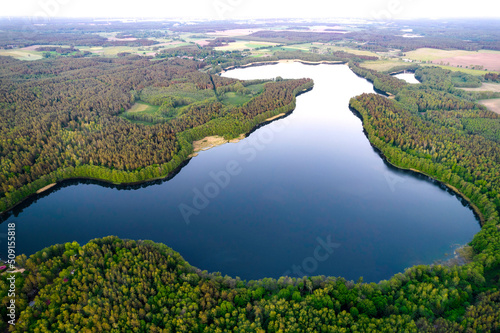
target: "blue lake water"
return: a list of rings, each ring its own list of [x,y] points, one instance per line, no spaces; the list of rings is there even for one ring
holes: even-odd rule
[[[97,182],[66,182],[12,213],[0,227],[0,232],[6,233],[7,223],[15,222],[17,237],[16,252],[30,254],[52,244],[73,241],[83,244],[94,238],[110,235],[133,239],[149,239],[166,244],[178,252],[191,264],[203,270],[214,271],[248,280],[268,277],[314,275],[331,275],[354,279],[363,276],[365,281],[379,281],[416,264],[429,264],[447,258],[457,246],[467,243],[480,228],[473,212],[454,195],[428,179],[388,166],[371,146],[363,131],[361,122],[348,108],[349,98],[364,92],[373,92],[372,84],[352,73],[346,65],[326,65],[310,66],[297,63],[282,64],[232,70],[223,75],[242,79],[311,77],[316,82],[313,90],[297,97],[297,106],[291,115],[260,128],[239,143],[229,143],[199,153],[170,180],[129,187],[106,186]],[[0,245],[1,257],[5,257],[5,241]]]

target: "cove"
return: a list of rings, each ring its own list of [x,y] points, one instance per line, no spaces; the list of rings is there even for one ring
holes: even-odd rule
[[[345,65],[306,65],[298,63],[282,63],[273,65],[230,70],[222,75],[243,79],[308,77],[314,79],[314,89],[297,97],[297,108],[289,115],[257,129],[246,138],[236,143],[228,143],[197,154],[171,179],[134,186],[116,187],[90,181],[69,181],[50,189],[30,203],[15,209],[0,226],[0,233],[6,233],[8,222],[16,225],[16,254],[31,254],[53,244],[74,241],[83,244],[94,238],[115,235],[122,238],[147,239],[164,243],[178,252],[192,265],[202,269],[248,280],[268,277],[314,275],[342,276],[354,280],[363,275],[365,281],[379,281],[416,264],[428,264],[448,258],[458,246],[466,244],[481,227],[470,208],[451,192],[425,177],[391,167],[374,150],[363,132],[362,123],[348,108],[349,98],[365,92],[373,92],[373,85],[356,75]],[[5,257],[6,243],[2,237],[1,258]]]
[[[420,82],[415,78],[415,74],[413,73],[401,73],[399,74],[395,74],[394,76],[411,84],[419,84]]]

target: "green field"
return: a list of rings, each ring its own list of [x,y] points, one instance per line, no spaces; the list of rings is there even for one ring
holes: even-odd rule
[[[407,52],[405,53],[405,57],[413,60],[424,61],[429,61],[460,56],[464,56],[469,55],[480,53],[491,53],[500,55],[500,51],[484,50],[475,51],[455,50],[447,50],[428,48],[421,48],[416,50]]]
[[[403,65],[408,63],[398,60],[378,60],[374,61],[369,61],[363,62],[360,66],[364,68],[370,69],[378,71],[387,71],[397,66]]]
[[[14,59],[30,61],[38,60],[43,58],[43,52],[34,51],[34,50],[17,49],[14,49],[10,50],[0,50],[0,56],[10,56],[16,58]]]
[[[254,94],[258,94],[262,92],[264,88],[265,83],[261,83],[263,84],[256,84],[245,87],[247,88]]]
[[[275,44],[277,43],[258,42],[252,41],[235,41],[237,42],[232,42],[225,46],[217,47],[216,46],[215,50],[222,51],[228,51],[241,50],[250,49],[252,50],[260,47],[277,45]]]
[[[261,84],[256,84],[245,87],[248,89],[248,93],[226,92],[222,98],[222,102],[227,105],[239,106],[244,104],[251,100],[254,97],[262,92],[264,89],[265,82]]]
[[[166,49],[178,47],[182,46],[191,45],[190,43],[182,42],[177,44],[163,45],[159,46],[155,45],[144,47],[117,46],[104,47],[100,46],[94,47],[88,47],[84,46],[78,47],[81,51],[88,51],[101,56],[117,56],[118,53],[126,52],[139,55],[152,55],[156,52]],[[158,46],[159,50],[152,50]],[[173,40],[168,40],[167,43],[172,41]]]
[[[224,104],[229,105],[234,105],[238,106],[242,105],[251,100],[252,97],[249,95],[244,95],[233,92],[226,92],[222,100]]]
[[[457,71],[462,72],[473,75],[483,76],[485,74],[489,72],[495,72],[497,71],[493,71],[487,70],[489,71],[479,70],[475,70],[466,68],[449,66],[434,64],[419,64],[422,66],[435,66],[439,67],[453,71]]]
[[[137,102],[126,112],[134,113],[139,112],[150,114],[153,114],[158,110],[159,106],[153,105],[143,102],[139,102],[141,101]]]
[[[122,118],[135,123],[151,125],[157,122],[163,122],[182,115],[191,104],[206,101],[210,99],[215,99],[215,95],[213,89],[198,90],[192,83],[178,83],[166,88],[164,87],[148,87],[142,90],[139,95],[141,99],[134,104],[131,108],[120,114]],[[243,92],[238,92],[230,91],[220,94],[220,100],[224,105],[233,106],[241,106],[263,91],[265,83],[248,85]],[[169,100],[176,101],[172,106],[166,107],[164,103]]]
[[[118,46],[112,46],[108,47],[96,46],[92,47],[86,46],[76,46],[74,47],[82,51],[87,51],[100,56],[108,56],[115,57],[119,53],[127,52],[132,54],[143,55],[153,55],[154,53],[165,49],[189,45],[191,45],[190,43],[182,42],[181,43],[175,44],[156,46],[140,47]],[[0,50],[0,56],[10,56],[20,60],[30,61],[42,59],[44,52],[35,51],[32,46],[28,48],[19,48],[7,50]],[[50,53],[57,56],[57,52],[48,52]],[[63,47],[69,47],[69,45],[57,45]],[[159,46],[159,50],[154,50],[152,49]],[[172,40],[168,40],[164,43],[172,42]]]

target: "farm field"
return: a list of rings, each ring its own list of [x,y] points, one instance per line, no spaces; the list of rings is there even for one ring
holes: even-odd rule
[[[36,51],[37,48],[44,46],[52,46],[50,45],[33,45],[26,47],[22,48],[6,49],[0,49],[0,56],[11,56],[19,60],[25,60],[29,61],[38,60],[43,58],[43,52]],[[63,47],[67,47],[69,46],[61,45]]]
[[[382,57],[376,53],[370,51],[362,50],[355,49],[346,47],[333,46],[326,44],[325,46],[333,51],[342,51],[358,55],[370,56],[380,58]]]
[[[166,43],[162,43],[147,47],[133,47],[127,46],[95,47],[76,47],[83,51],[88,51],[98,55],[105,56],[117,56],[118,53],[128,52],[129,53],[134,53],[140,55],[154,55],[156,51],[153,51],[153,48],[160,47],[160,51],[162,49],[172,48],[181,46],[190,45],[190,43],[178,42],[170,42]]]
[[[500,51],[496,51],[482,50],[477,52],[473,51],[457,50],[448,50],[428,48],[421,48],[416,50],[407,52],[405,53],[405,57],[413,60],[424,61],[429,61],[441,59],[445,58],[449,58],[461,56],[465,56],[473,54],[484,53],[491,53],[500,55]]]
[[[157,106],[142,102],[137,102],[126,112],[134,113],[136,112],[153,113],[157,111],[159,107]]]
[[[386,71],[396,66],[402,65],[407,63],[397,60],[379,60],[375,61],[369,61],[363,62],[360,66],[364,68],[370,69],[378,71]]]
[[[410,59],[420,61],[430,61],[442,65],[448,65],[452,67],[462,66],[464,68],[474,66],[483,66],[484,69],[497,71],[500,70],[500,51],[482,50],[478,51],[452,50],[446,50],[426,48],[423,48],[408,52],[404,56]]]
[[[20,49],[14,49],[10,50],[0,50],[0,56],[11,56],[19,60],[24,60],[31,61],[38,60],[43,58],[42,53],[42,52]]]
[[[491,99],[483,100],[479,101],[479,103],[487,107],[490,111],[500,114],[500,98],[498,99]]]
[[[470,91],[485,91],[500,92],[500,83],[483,83],[481,87],[475,88],[462,88],[463,90]]]
[[[232,42],[227,45],[214,48],[216,49],[214,50],[223,51],[232,51],[236,50],[253,49],[266,46],[271,46],[278,45],[275,43],[267,42],[245,41],[235,41],[237,42]]]
[[[419,64],[422,66],[435,66],[453,71],[458,71],[469,74],[474,75],[483,76],[485,73],[490,72],[497,72],[499,71],[495,71],[487,70],[489,71],[481,70],[477,70],[466,68],[448,66],[444,65],[434,64]]]

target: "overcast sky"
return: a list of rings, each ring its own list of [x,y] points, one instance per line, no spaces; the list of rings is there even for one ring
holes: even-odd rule
[[[88,17],[119,18],[128,17],[189,18],[220,19],[273,18],[324,18],[349,17],[391,20],[410,18],[475,17],[493,17],[500,18],[500,5],[498,0],[476,0],[472,1],[454,0],[318,0],[299,1],[295,0],[183,0],[42,0],[1,0],[0,11],[0,16]]]

